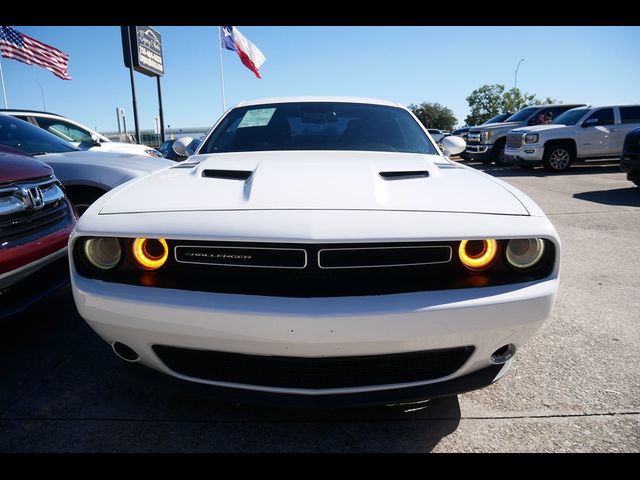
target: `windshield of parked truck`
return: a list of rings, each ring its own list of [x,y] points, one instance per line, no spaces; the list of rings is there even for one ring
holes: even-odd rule
[[[525,108],[517,112],[505,120],[505,122],[521,122],[525,121],[535,112],[540,108],[538,107],[528,107],[530,108]]]
[[[292,102],[257,105],[236,108],[230,111],[205,141],[198,153],[202,154],[211,153],[286,150],[354,150],[437,154],[436,148],[430,141],[418,122],[405,110],[397,107],[369,104],[333,102]]]
[[[504,114],[499,114],[495,116],[484,122],[483,122],[482,126],[483,125],[502,122],[506,120],[507,118],[511,116],[511,114],[506,114],[502,113]]]
[[[574,125],[590,110],[587,108],[579,108],[566,111],[560,115],[552,122],[553,124],[570,125]]]

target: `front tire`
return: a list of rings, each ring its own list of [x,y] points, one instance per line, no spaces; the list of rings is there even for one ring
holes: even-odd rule
[[[542,162],[545,170],[553,172],[561,172],[567,170],[574,161],[574,156],[573,149],[567,144],[555,144],[557,145],[546,146]]]
[[[496,164],[501,166],[508,165],[504,159],[505,153],[506,139],[502,139],[497,141],[494,145],[492,152],[492,159]]]
[[[89,206],[107,192],[98,188],[84,187],[69,187],[67,190],[67,195],[75,210],[79,218],[89,207]]]

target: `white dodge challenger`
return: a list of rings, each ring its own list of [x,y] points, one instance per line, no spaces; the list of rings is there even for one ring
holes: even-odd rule
[[[185,162],[128,182],[98,199],[80,219],[69,243],[73,295],[80,314],[123,360],[140,363],[177,378],[207,385],[218,394],[288,402],[331,404],[369,404],[416,400],[460,393],[490,385],[508,371],[513,355],[540,327],[551,312],[557,294],[560,252],[559,236],[541,209],[525,194],[498,179],[448,159],[465,147],[457,137],[444,138],[442,153],[417,119],[400,104],[378,100],[336,97],[294,97],[241,103],[226,112],[193,155]]]

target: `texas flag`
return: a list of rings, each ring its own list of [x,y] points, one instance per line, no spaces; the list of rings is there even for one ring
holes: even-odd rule
[[[221,40],[221,45],[228,50],[236,51],[242,63],[254,73],[257,78],[261,78],[259,73],[259,69],[266,59],[262,52],[252,43],[234,26],[222,26],[220,30]]]

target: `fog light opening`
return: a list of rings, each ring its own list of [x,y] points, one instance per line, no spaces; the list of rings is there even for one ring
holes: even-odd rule
[[[135,362],[139,361],[139,355],[130,347],[122,343],[116,341],[112,344],[112,348],[115,354],[120,358],[125,361],[130,362]]]
[[[513,344],[509,344],[503,346],[498,349],[491,355],[490,360],[493,364],[500,365],[505,363],[509,360],[515,355],[516,351],[516,346]]]

